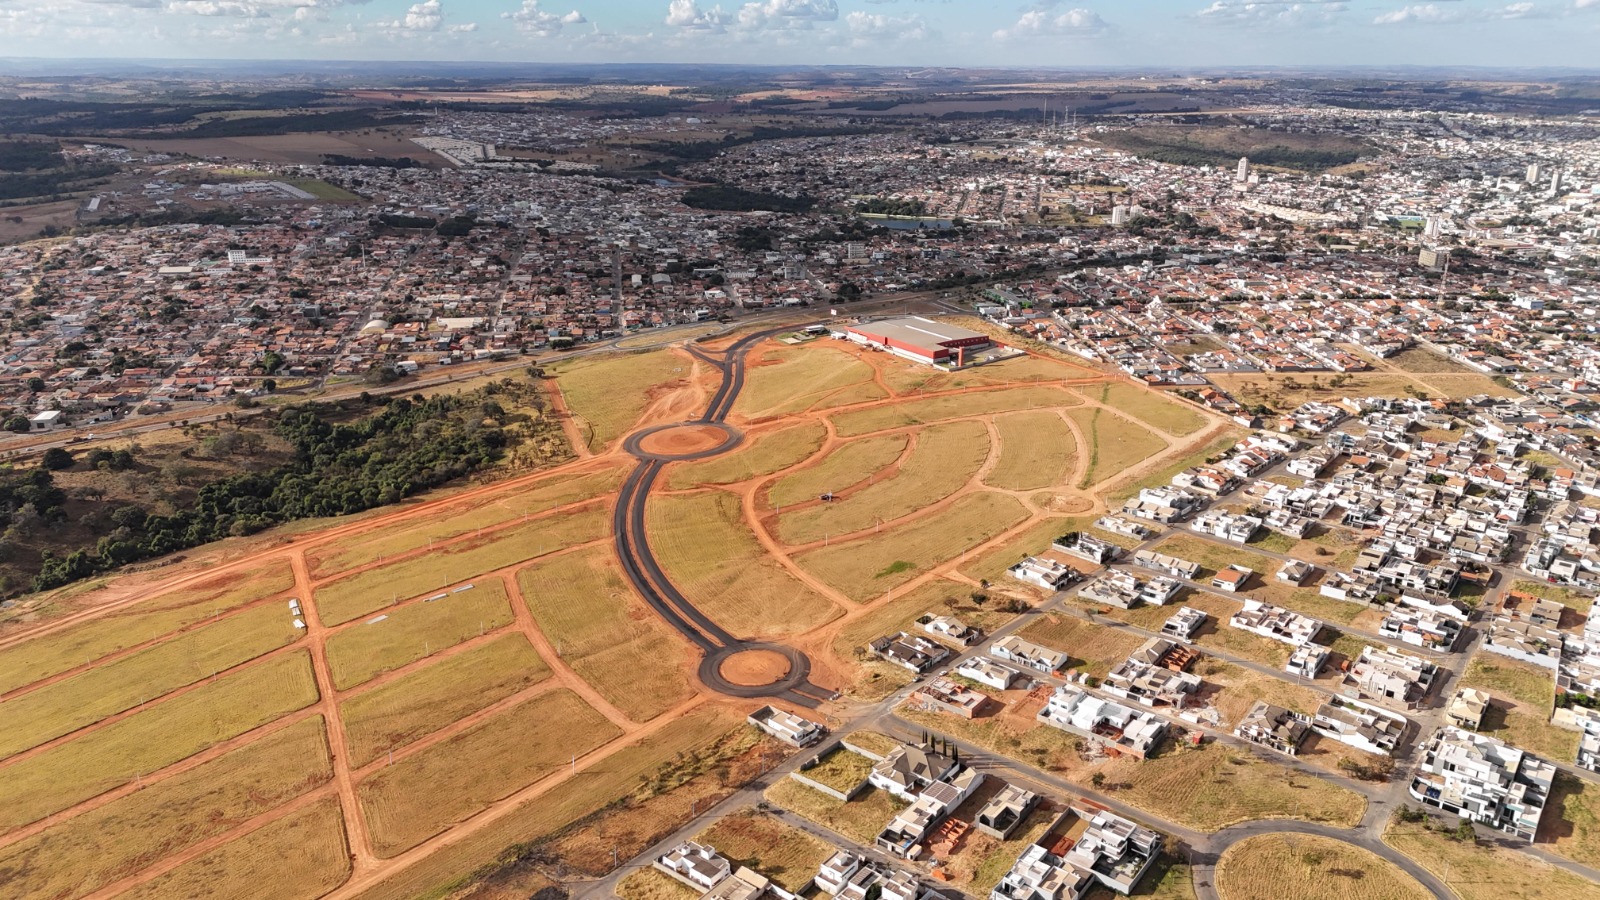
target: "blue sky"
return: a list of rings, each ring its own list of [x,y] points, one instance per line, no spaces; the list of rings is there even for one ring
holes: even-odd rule
[[[1600,0],[1099,0],[536,0],[0,0],[0,56],[317,59],[701,62],[986,66],[1020,64],[1075,66],[1379,65],[1600,66]]]

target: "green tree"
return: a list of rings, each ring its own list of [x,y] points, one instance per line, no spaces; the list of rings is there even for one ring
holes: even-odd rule
[[[71,453],[62,448],[54,447],[45,451],[41,458],[40,465],[45,469],[51,471],[57,471],[71,468],[75,461]]]

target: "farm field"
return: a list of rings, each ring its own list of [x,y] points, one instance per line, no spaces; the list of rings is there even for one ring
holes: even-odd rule
[[[1223,900],[1241,900],[1269,896],[1289,896],[1313,900],[1425,900],[1430,892],[1398,867],[1367,850],[1331,838],[1287,833],[1250,837],[1230,847],[1216,865],[1216,887]]]
[[[986,428],[978,421],[960,421],[925,428],[917,437],[909,455],[901,463],[898,470],[861,489],[828,503],[816,501],[777,514],[777,537],[789,546],[817,542],[829,535],[845,535],[876,527],[874,523],[887,523],[923,509],[955,493],[975,476],[989,455],[990,443]]]
[[[925,573],[929,568],[957,557],[971,547],[984,543],[1027,519],[1029,513],[1017,499],[1004,495],[981,492],[964,495],[936,516],[920,519],[890,531],[808,551],[797,556],[795,560],[815,576],[852,599],[864,602]]]
[[[517,574],[523,598],[544,636],[558,648],[562,660],[609,701],[636,721],[646,721],[688,699],[694,691],[686,673],[691,659],[684,641],[649,611],[617,571],[607,548],[592,548],[566,554],[533,564]]]
[[[1072,431],[1059,414],[1051,411],[1027,411],[998,416],[995,420],[1002,448],[999,463],[984,481],[990,486],[1010,490],[1035,490],[1063,485],[1077,456],[1077,443]]]
[[[590,504],[560,515],[514,526],[485,537],[464,539],[425,556],[411,558],[379,568],[368,569],[315,589],[316,601],[325,625],[337,625],[376,612],[399,601],[427,595],[463,581],[552,552],[605,537],[610,527],[610,512],[599,504]]]
[[[508,624],[513,617],[504,586],[498,579],[484,579],[470,590],[449,593],[435,601],[414,602],[364,622],[353,623],[327,639],[326,648],[335,688],[347,690],[383,673],[431,655],[432,651],[446,649],[469,638]]]
[[[758,436],[729,454],[698,462],[677,464],[669,470],[668,486],[677,491],[706,485],[727,485],[777,473],[797,465],[821,449],[827,431],[820,421],[811,420]]]
[[[358,794],[373,831],[375,850],[382,856],[393,856],[511,793],[557,770],[572,754],[581,755],[617,736],[621,732],[569,691],[556,690],[499,713],[441,742],[378,770],[358,785]],[[517,753],[504,753],[505,746],[515,744]]]
[[[840,492],[848,488],[873,479],[900,459],[911,444],[910,436],[903,434],[893,434],[846,443],[829,453],[815,464],[784,475],[773,482],[767,493],[767,502],[775,508],[816,500],[824,492]]]
[[[688,597],[729,631],[740,636],[773,636],[805,632],[833,618],[838,612],[832,603],[799,580],[765,552],[744,520],[738,498],[723,493],[657,497],[648,507],[647,526],[660,563]],[[782,596],[786,601],[776,609],[766,598]]]
[[[340,704],[340,715],[344,723],[351,763],[358,767],[374,761],[387,750],[396,749],[549,678],[550,668],[521,634],[510,633],[351,697]]]

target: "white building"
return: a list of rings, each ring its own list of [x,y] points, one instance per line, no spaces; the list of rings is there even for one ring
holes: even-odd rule
[[[1167,728],[1166,722],[1153,714],[1126,706],[1070,686],[1063,686],[1056,689],[1044,708],[1037,715],[1038,721],[1098,742],[1112,750],[1143,758],[1157,747]]]
[[[1490,737],[1447,726],[1439,730],[1423,749],[1421,765],[1409,788],[1412,798],[1528,841],[1534,840],[1556,772],[1554,765]]]

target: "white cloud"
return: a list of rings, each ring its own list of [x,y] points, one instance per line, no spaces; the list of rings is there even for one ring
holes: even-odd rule
[[[523,0],[519,10],[509,13],[503,13],[502,17],[512,21],[519,31],[541,37],[550,37],[560,34],[566,25],[584,24],[588,21],[585,16],[575,9],[563,15],[549,12],[540,8],[540,0]]]
[[[720,31],[724,29],[725,15],[719,5],[708,10],[702,10],[695,0],[670,0],[666,21],[667,25],[682,29],[708,31]]]
[[[413,4],[402,19],[389,23],[388,27],[399,30],[417,32],[437,32],[443,24],[443,14],[440,0],[424,0],[424,2]]]
[[[1005,40],[1052,36],[1066,36],[1095,34],[1105,31],[1109,26],[1096,12],[1082,8],[1074,8],[1058,13],[1053,11],[1058,3],[1052,0],[1023,13],[1017,23],[1010,28],[996,31],[993,36],[998,40]]]
[[[845,17],[846,26],[857,45],[903,41],[918,42],[928,40],[933,34],[927,23],[920,15],[909,15],[902,17],[853,11]]]
[[[1408,6],[1378,15],[1372,22],[1379,25],[1414,24],[1455,24],[1467,22],[1543,18],[1553,15],[1551,11],[1532,2],[1516,2],[1500,8],[1482,9],[1467,7],[1444,7],[1435,2]]]
[[[1274,25],[1291,26],[1325,24],[1333,21],[1349,7],[1343,0],[1235,0],[1214,0],[1211,5],[1196,12],[1195,17],[1203,22],[1245,25]]]

